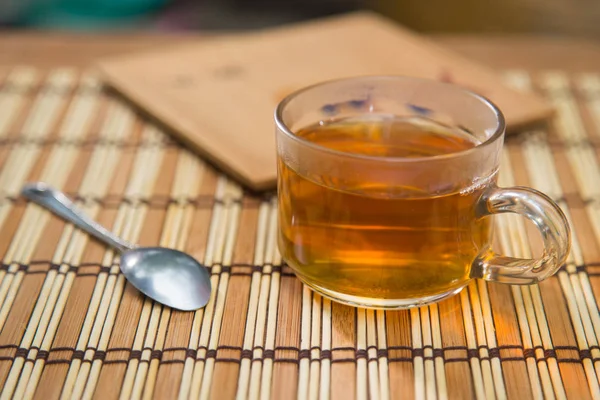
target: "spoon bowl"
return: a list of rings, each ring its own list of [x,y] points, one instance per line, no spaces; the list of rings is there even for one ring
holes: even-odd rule
[[[205,306],[210,296],[211,289],[210,278],[206,268],[199,264],[194,258],[183,252],[172,249],[160,247],[138,247],[121,254],[120,267],[121,271],[133,286],[152,299],[176,309],[187,311],[195,310]]]
[[[158,302],[176,309],[187,311],[195,310],[204,307],[210,299],[211,287],[210,276],[206,267],[186,253],[172,249],[160,247],[138,247],[120,238],[88,217],[73,204],[64,193],[54,189],[42,182],[38,182],[25,185],[21,193],[26,198],[49,210],[117,250],[121,253],[120,262],[120,269],[128,281],[145,295]]]

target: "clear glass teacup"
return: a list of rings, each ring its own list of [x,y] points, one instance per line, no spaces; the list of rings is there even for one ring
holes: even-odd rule
[[[515,284],[532,284],[551,276],[565,262],[570,246],[570,232],[567,220],[557,205],[544,194],[529,188],[500,188],[495,186],[506,125],[501,111],[487,99],[453,85],[408,77],[359,77],[327,82],[303,89],[285,98],[276,109],[278,169],[279,248],[284,259],[300,279],[320,294],[344,303],[373,308],[406,308],[441,300],[460,291],[473,278]],[[517,213],[530,219],[538,227],[544,242],[544,253],[539,259],[519,259],[495,254],[491,248],[493,227],[491,215],[506,212]]]

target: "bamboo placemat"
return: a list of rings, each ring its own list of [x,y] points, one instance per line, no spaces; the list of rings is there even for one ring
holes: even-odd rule
[[[155,398],[203,399],[374,398],[463,399],[600,398],[600,315],[597,308],[600,291],[600,74],[568,75],[557,70],[531,75],[521,70],[506,73],[508,83],[522,90],[539,90],[559,108],[554,125],[509,139],[503,155],[500,185],[533,185],[553,197],[570,217],[574,231],[573,251],[567,263],[556,276],[537,286],[521,287],[474,282],[461,294],[438,304],[408,311],[376,311],[357,309],[330,302],[304,288],[281,261],[276,246],[276,209],[272,197],[253,197],[183,148],[116,98],[102,92],[96,77],[73,69],[39,70],[21,67],[3,73],[0,89],[0,317],[0,399]],[[69,193],[86,212],[127,239],[145,245],[162,245],[183,249],[211,267],[214,294],[206,308],[193,313],[176,312],[145,299],[120,276],[113,252],[17,195],[23,183],[41,179]],[[537,233],[520,219],[503,216],[498,219],[497,248],[505,254],[527,257],[540,251]]]

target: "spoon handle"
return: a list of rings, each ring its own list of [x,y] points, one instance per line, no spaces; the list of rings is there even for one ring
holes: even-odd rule
[[[120,238],[99,224],[88,217],[72,203],[70,199],[63,193],[41,182],[25,184],[21,192],[24,197],[53,212],[62,218],[72,223],[79,228],[92,235],[101,241],[113,247],[122,252],[135,248],[135,246]]]

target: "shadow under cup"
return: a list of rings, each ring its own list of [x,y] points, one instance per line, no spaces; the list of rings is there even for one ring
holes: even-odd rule
[[[327,82],[298,91],[282,101],[276,110],[278,170],[279,249],[284,259],[302,281],[321,294],[341,302],[373,308],[405,308],[437,301],[458,292],[473,278],[525,284],[535,283],[555,272],[568,254],[570,240],[567,222],[559,208],[540,192],[524,188],[500,189],[495,186],[505,128],[502,113],[488,100],[452,85],[407,77],[360,77]],[[465,150],[430,156],[373,155],[360,150],[349,152],[321,145],[319,136],[329,134],[315,129],[310,140],[298,133],[310,126],[325,126],[336,121],[364,120],[375,117],[392,117],[413,124],[442,127],[447,131],[459,131],[471,137],[472,145]],[[489,215],[500,212],[515,212],[530,218],[540,228],[546,249],[543,256],[536,261],[499,256],[491,252],[492,220]]]

